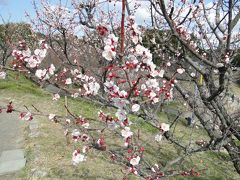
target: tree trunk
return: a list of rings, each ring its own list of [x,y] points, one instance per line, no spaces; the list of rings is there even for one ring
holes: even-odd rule
[[[238,146],[232,141],[232,142],[225,145],[224,147],[228,152],[228,153],[230,156],[234,166],[238,174],[240,174],[240,147]]]

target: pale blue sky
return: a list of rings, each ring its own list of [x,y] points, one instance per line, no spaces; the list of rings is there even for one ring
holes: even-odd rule
[[[28,13],[33,14],[33,7],[31,3],[31,0],[0,0],[0,15],[5,19],[3,20],[8,21],[10,17],[10,21],[18,22],[20,21],[24,21],[26,20],[25,15],[25,11],[30,12]]]
[[[32,3],[32,0],[0,0],[0,14],[6,21],[10,19],[11,22],[27,21],[26,17],[25,16],[25,12],[27,12],[31,15],[35,15],[34,10]],[[50,2],[58,2],[58,0],[50,0]],[[40,0],[36,0],[37,3],[41,1]]]
[[[31,15],[33,16],[35,14],[34,11],[32,3],[32,0],[0,0],[0,14],[4,19],[5,21],[18,22],[23,21],[27,21],[26,17],[25,16],[25,12],[27,12]],[[141,12],[135,17],[143,18],[144,14],[145,13]],[[55,3],[53,2],[57,2],[60,0],[50,0],[50,2]],[[62,2],[70,2],[70,0],[62,0]],[[211,2],[211,0],[206,0],[206,2]],[[40,2],[40,0],[36,0],[36,2]],[[1,19],[0,21],[1,23]]]

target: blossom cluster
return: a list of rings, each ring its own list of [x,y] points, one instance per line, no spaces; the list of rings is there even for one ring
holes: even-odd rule
[[[102,55],[106,60],[111,61],[116,57],[116,49],[118,41],[118,37],[117,37],[113,34],[109,34],[107,38],[104,41],[105,45],[104,48],[104,52],[103,50]]]
[[[19,44],[18,50],[13,50],[12,55],[18,61],[13,64],[13,66],[16,68],[21,68],[22,65],[26,64],[27,67],[31,68],[35,68],[39,66],[42,62],[45,57],[47,52],[48,46],[44,40],[40,40],[39,43],[40,48],[34,50],[33,55],[30,49],[27,45],[25,41],[20,41]]]
[[[100,88],[100,84],[97,82],[95,77],[86,75],[87,74],[83,74],[77,69],[73,69],[75,70],[71,70],[71,73],[73,77],[74,82],[75,82],[79,83],[83,85],[83,88],[78,90],[80,91],[78,92],[82,92],[83,97],[84,96],[93,95],[97,95]],[[69,77],[64,84],[71,84],[72,82],[72,81]]]

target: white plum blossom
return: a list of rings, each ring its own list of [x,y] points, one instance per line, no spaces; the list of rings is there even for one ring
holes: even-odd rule
[[[71,70],[71,74],[74,76],[79,74],[81,72],[77,69],[73,69],[75,70]],[[81,73],[81,75],[82,75],[82,74]]]
[[[115,82],[113,81],[106,81],[104,84],[104,90],[108,93],[112,93],[112,92],[116,93],[119,92],[119,87],[113,83]]]
[[[85,93],[86,95],[90,94],[95,95],[97,95],[100,88],[100,87],[99,83],[95,82],[91,82],[87,84],[84,84],[84,88],[86,92]]]
[[[217,68],[225,67],[224,66],[224,64],[222,63],[218,63],[216,64]]]
[[[127,112],[126,111],[122,109],[118,109],[116,113],[115,114],[117,118],[121,121],[124,121],[127,117]]]
[[[73,165],[77,165],[78,164],[81,162],[86,161],[86,159],[85,155],[81,154],[78,150],[75,150],[72,155],[72,161]]]
[[[24,62],[25,60],[28,64],[30,68],[34,68],[40,63],[36,60],[38,59],[34,56],[29,57],[31,58],[25,58]]]
[[[105,41],[104,40],[105,44],[104,51],[103,50],[102,55],[106,60],[111,61],[115,58],[116,54],[116,48],[118,40],[118,36],[117,38],[114,34],[109,34],[109,35]]]
[[[37,69],[35,73],[36,76],[40,79],[44,80],[49,79],[49,76],[46,69],[41,70],[43,69]]]
[[[155,173],[156,173],[155,169],[153,168],[155,167],[151,167],[151,171]]]
[[[137,36],[133,36],[132,39],[133,43],[136,44],[138,43],[139,39],[139,37]]]
[[[46,71],[39,69],[37,71],[36,69],[35,75],[40,79],[42,79],[43,76],[45,76],[47,71],[45,70]]]
[[[156,93],[152,91],[151,91],[149,96],[152,100],[153,99],[156,97]]]
[[[219,71],[218,69],[214,69],[213,71],[216,75],[217,73],[218,75]]]
[[[69,130],[67,129],[65,129],[64,132],[64,136],[67,136],[69,134]]]
[[[159,102],[159,98],[155,97],[152,99],[153,103],[155,103]]]
[[[183,74],[185,71],[186,70],[182,68],[178,68],[177,71],[179,74]]]
[[[71,122],[71,120],[69,119],[64,120],[66,121],[66,123],[70,124]]]
[[[148,79],[146,82],[146,86],[149,88],[157,88],[159,84],[157,81],[157,79]]]
[[[51,64],[48,70],[49,74],[52,75],[53,75],[56,68],[55,67],[53,64]]]
[[[5,79],[6,77],[6,72],[2,71],[1,73],[0,71],[0,79]]]
[[[156,44],[156,40],[154,36],[151,40],[150,38],[150,40],[152,44]]]
[[[157,70],[155,70],[156,66],[152,61],[153,60],[150,60],[147,62],[146,63],[150,68],[151,73],[155,71]],[[158,71],[157,71],[158,73],[160,72]]]
[[[141,32],[138,28],[137,24],[135,22],[135,17],[133,16],[129,16],[128,21],[129,21],[129,25],[128,30],[130,34],[130,36],[132,40],[133,43],[136,44],[137,44],[137,43],[142,41]]]
[[[145,84],[142,84],[141,86],[141,90],[145,90],[147,88]]]
[[[146,47],[140,45],[139,43],[135,48],[136,55],[141,56],[147,51],[149,51],[149,50],[145,48]]]
[[[65,81],[65,84],[68,85],[72,84],[72,82],[71,78],[67,78]]]
[[[140,105],[138,104],[134,104],[132,107],[132,112],[136,112],[139,111],[140,107]]]
[[[191,75],[191,77],[195,77],[197,75],[193,72],[189,75]]]
[[[31,51],[28,47],[27,49],[22,51],[22,55],[25,57],[30,57],[31,55]]]
[[[116,53],[115,49],[113,52],[113,47],[112,47],[108,45],[107,44],[104,48],[104,52],[103,50],[102,55],[106,60],[111,61],[115,58],[116,54]]]
[[[48,119],[49,117],[49,121],[50,120],[54,119],[56,115],[54,114],[49,114]]]
[[[88,149],[88,146],[83,146],[82,151],[84,153],[86,153]]]
[[[154,77],[158,76],[162,78],[163,78],[164,72],[166,71],[162,70],[158,71],[160,70],[154,70],[152,71],[151,72],[151,76]],[[154,68],[155,68],[155,67],[154,66]]]
[[[160,126],[161,130],[165,131],[163,132],[169,131],[170,127],[170,125],[165,123],[161,123]]]
[[[130,127],[126,127],[121,131],[121,135],[125,138],[131,137],[133,134],[133,133],[130,129]]]
[[[79,93],[73,93],[71,96],[71,97],[76,98],[79,96]]]
[[[119,96],[124,97],[125,97],[129,94],[124,90],[122,90],[118,92]]]
[[[159,73],[159,77],[163,78],[165,72],[162,68]]]
[[[56,100],[55,101],[61,98],[60,97],[60,96],[57,92],[55,95],[54,93],[52,100]]]
[[[118,39],[120,39],[113,34],[109,34],[107,39],[104,41],[106,45],[111,45],[116,46],[118,42]]]
[[[155,141],[160,142],[161,141],[163,136],[161,135],[163,134],[157,134],[155,137]]]
[[[37,49],[34,51],[35,52],[33,53],[41,58],[45,58],[47,51],[46,49]]]
[[[156,65],[152,62],[152,54],[149,49],[148,49],[144,47],[139,44],[135,47],[135,52],[136,56],[138,56],[142,57],[142,62],[149,66],[150,67],[151,71],[155,70]]]
[[[227,63],[227,65],[230,61],[230,59],[228,55],[226,55],[225,57],[225,61],[224,59],[225,63]]]
[[[138,155],[137,157],[135,157],[130,160],[130,164],[133,166],[135,166],[139,164],[140,158]]]

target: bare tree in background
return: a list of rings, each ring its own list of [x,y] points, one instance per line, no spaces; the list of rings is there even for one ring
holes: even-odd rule
[[[5,22],[3,19],[3,24],[0,24],[0,64],[3,66],[5,66],[10,57],[13,50],[18,42],[23,40],[27,41],[30,46],[31,44],[31,42],[29,42],[35,38],[32,35],[31,25],[24,23],[15,23]]]

